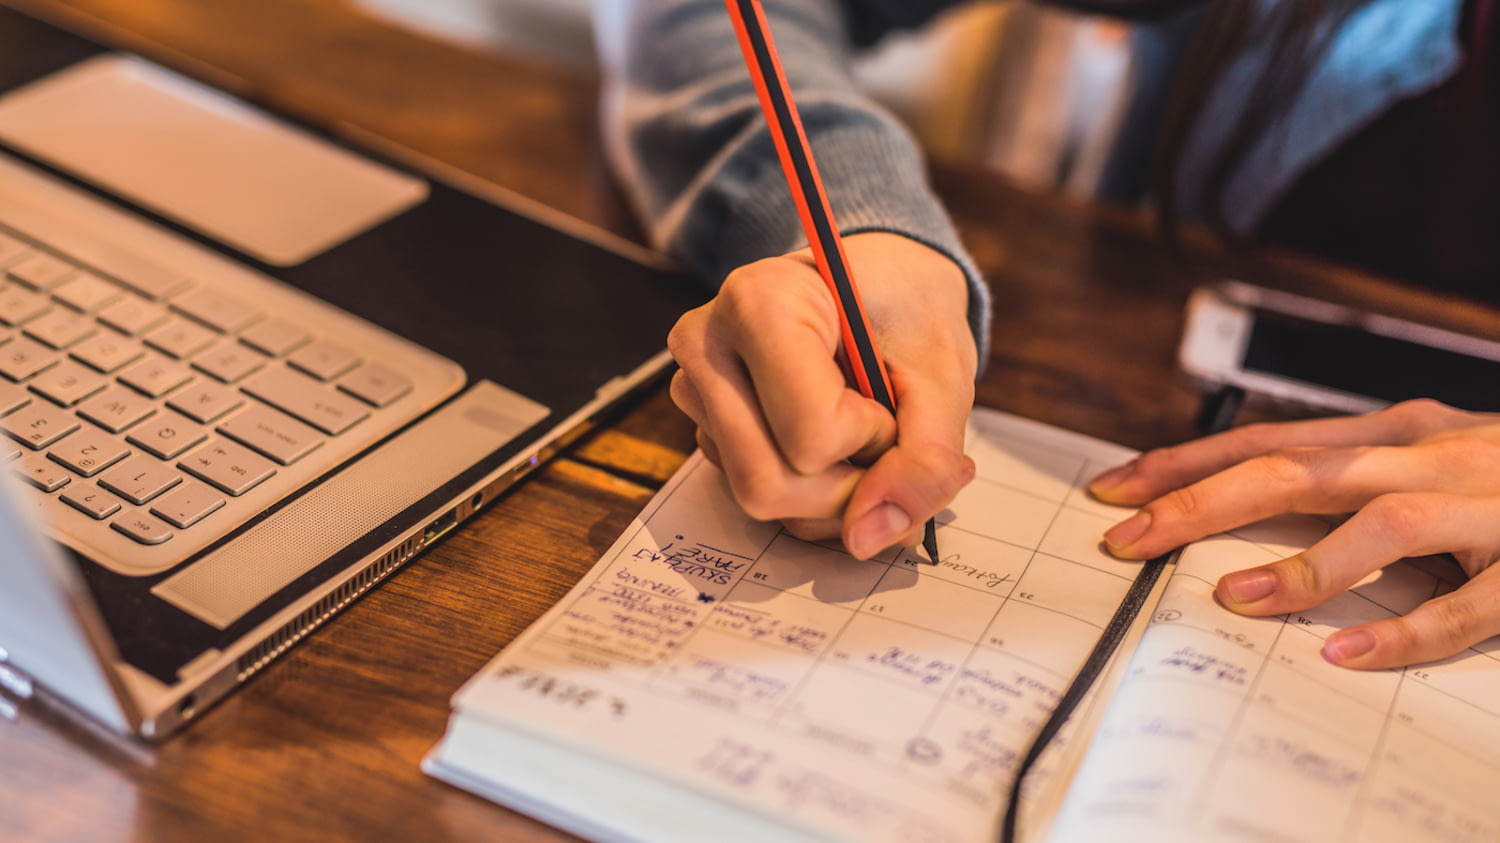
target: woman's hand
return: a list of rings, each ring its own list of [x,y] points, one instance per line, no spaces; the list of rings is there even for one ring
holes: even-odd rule
[[[1350,514],[1348,519],[1308,550],[1272,564],[1224,575],[1215,594],[1227,608],[1249,616],[1274,615],[1311,608],[1343,592],[1371,572],[1404,557],[1451,552],[1471,578],[1461,588],[1427,602],[1405,616],[1358,625],[1329,635],[1321,652],[1329,662],[1355,668],[1386,668],[1445,658],[1500,632],[1500,522],[1500,415],[1463,412],[1429,400],[1417,400],[1362,416],[1289,423],[1252,425],[1178,446],[1152,451],[1097,478],[1089,488],[1101,500],[1143,508],[1104,534],[1109,550],[1124,559],[1147,559],[1196,539],[1282,513]]]
[[[741,267],[727,278],[715,300],[681,317],[667,344],[680,367],[671,384],[672,398],[698,426],[698,441],[707,458],[724,470],[737,502],[755,519],[781,520],[790,532],[807,539],[841,536],[849,553],[864,559],[894,544],[917,544],[925,521],[943,508],[974,475],[973,461],[962,453],[965,423],[972,404],[977,355],[966,317],[968,289],[960,268],[944,254],[895,233],[864,233],[845,238],[845,249],[875,340],[887,366],[898,416],[852,389],[840,362],[840,326],[834,300],[807,250]]]

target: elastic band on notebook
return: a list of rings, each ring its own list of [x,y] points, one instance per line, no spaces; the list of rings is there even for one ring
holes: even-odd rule
[[[1027,752],[1012,783],[1000,838],[1003,843],[1013,843],[1015,839],[1021,790],[1026,775],[1096,681],[1132,625],[1163,571],[1181,550],[1175,550],[1144,563],[1124,598],[1087,659]]]
[[[1165,568],[1182,553],[1179,548],[1145,562],[1122,601],[1083,665],[1025,755],[1012,782],[1000,836],[1001,843],[1015,843],[1020,797],[1025,777],[1101,674],[1134,622]],[[1230,427],[1245,397],[1244,392],[1234,387],[1225,388],[1206,398],[1197,423],[1208,433],[1222,432]]]

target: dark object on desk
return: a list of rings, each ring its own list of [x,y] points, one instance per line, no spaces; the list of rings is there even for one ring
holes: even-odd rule
[[[1243,405],[1245,398],[1245,391],[1236,386],[1223,386],[1204,395],[1203,401],[1194,423],[1196,428],[1206,434],[1227,430],[1232,424]]]
[[[1027,775],[1089,692],[1096,684],[1130,631],[1165,570],[1176,563],[1183,549],[1178,548],[1145,562],[1085,661],[1074,676],[1055,709],[1051,712],[1018,766],[1009,791],[1007,807],[1001,824],[1000,843],[1014,843],[1017,839],[1020,801]],[[1243,402],[1244,393],[1236,387],[1223,387],[1206,399],[1195,424],[1207,435],[1229,430]]]
[[[30,450],[22,461],[52,536],[65,546],[67,571],[33,580],[30,591],[0,588],[0,658],[118,731],[161,738],[254,675],[298,640],[468,518],[667,366],[663,337],[676,316],[702,298],[697,285],[671,272],[650,253],[393,149],[388,159],[18,12],[0,10],[0,28],[15,45],[0,62],[0,262],[8,276],[9,323],[27,322],[31,337],[11,341],[37,367],[11,370],[6,431]],[[362,210],[337,204],[369,189],[376,198]],[[41,566],[34,553],[16,550],[9,563]],[[65,600],[29,600],[50,583]],[[71,651],[41,645],[55,628]]]
[[[1188,302],[1187,319],[1178,355],[1182,369],[1213,392],[1224,386],[1238,388],[1248,400],[1273,400],[1316,412],[1361,413],[1412,398],[1432,398],[1460,408],[1478,411],[1500,411],[1500,343],[1328,302],[1236,282],[1225,282],[1196,290]]]
[[[792,94],[780,64],[774,43],[758,0],[725,0],[735,25],[742,51],[819,271],[831,290],[840,318],[843,348],[860,392],[883,405],[895,417],[895,404],[888,376],[860,301],[837,228]],[[932,565],[939,562],[934,519],[929,519],[924,528],[923,546]]]

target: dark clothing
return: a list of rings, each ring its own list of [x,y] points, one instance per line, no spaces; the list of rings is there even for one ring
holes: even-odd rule
[[[1396,104],[1299,178],[1263,223],[1258,233],[1265,239],[1419,283],[1500,301],[1500,57],[1500,1],[1468,0],[1460,37],[1466,54],[1458,74],[1429,93]]]

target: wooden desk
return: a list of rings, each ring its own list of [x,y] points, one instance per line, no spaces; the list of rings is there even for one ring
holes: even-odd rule
[[[155,749],[121,743],[30,703],[0,725],[0,838],[34,840],[417,839],[556,840],[566,835],[421,775],[417,763],[445,728],[448,695],[586,572],[694,445],[691,426],[658,390],[305,641],[181,735]],[[938,183],[997,294],[994,349],[979,391],[980,402],[1141,448],[1188,438],[1197,397],[1173,375],[1172,362],[1184,295],[1198,281],[1229,273],[1308,288],[1500,337],[1500,315],[1307,262],[1225,257],[1196,247],[1185,260],[1168,254],[1133,214],[1017,192],[998,179],[959,168],[939,168]],[[627,237],[638,237],[603,170],[595,135],[594,80],[569,71],[437,44],[364,17],[350,3],[333,0],[35,0],[40,8],[74,10],[108,23],[148,52],[166,49],[314,120],[346,121]]]

